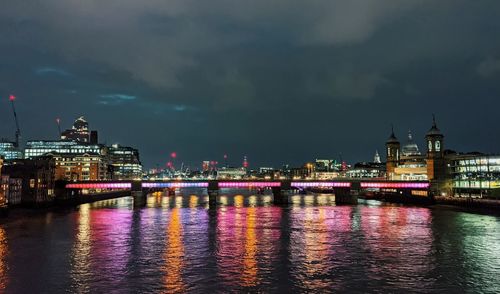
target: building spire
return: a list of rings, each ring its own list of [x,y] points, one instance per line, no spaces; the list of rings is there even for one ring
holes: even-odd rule
[[[433,121],[431,129],[429,130],[427,134],[428,136],[431,135],[442,135],[440,131],[437,126],[435,116],[433,113],[432,117],[433,115]]]
[[[377,149],[374,157],[374,163],[381,163],[381,159],[379,154],[378,151]]]
[[[391,125],[391,134],[387,142],[389,143],[391,142],[395,143],[393,142],[398,142],[398,141],[394,133],[394,128],[392,123]]]

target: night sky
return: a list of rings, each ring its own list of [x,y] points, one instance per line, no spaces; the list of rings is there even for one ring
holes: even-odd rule
[[[397,137],[404,142],[409,128],[413,131],[416,142],[424,150],[424,135],[431,125],[433,112],[445,136],[445,148],[462,151],[500,152],[500,1],[441,0],[315,1],[277,0],[273,1],[111,0],[72,0],[22,1],[0,0],[0,112],[0,136],[13,140],[15,130],[7,95],[15,94],[23,141],[34,139],[55,139],[57,135],[56,117],[61,117],[63,129],[69,128],[75,118],[84,114],[92,129],[98,129],[101,143],[118,143],[139,148],[144,167],[164,166],[172,150],[178,152],[178,160],[199,168],[203,159],[220,160],[226,152],[232,165],[241,165],[243,156],[247,154],[251,167],[278,166],[284,163],[295,165],[317,158],[338,158],[340,153],[348,162],[371,161],[376,148],[382,153],[393,122]]]

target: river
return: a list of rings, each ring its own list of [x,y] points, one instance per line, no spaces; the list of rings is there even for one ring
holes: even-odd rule
[[[403,206],[363,200],[357,205],[336,206],[332,195],[294,195],[289,206],[272,205],[272,196],[243,194],[233,191],[219,197],[220,206],[209,210],[207,196],[186,189],[182,195],[168,196],[157,194],[149,196],[145,208],[134,208],[132,197],[127,197],[82,205],[73,209],[56,209],[40,211],[16,210],[0,222],[0,292],[15,293],[106,293],[190,292],[195,293],[228,292],[375,292],[381,293],[406,291],[414,293],[449,292],[500,293],[500,217],[468,213],[450,209]]]

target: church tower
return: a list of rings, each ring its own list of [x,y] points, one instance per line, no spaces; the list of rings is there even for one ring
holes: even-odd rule
[[[386,152],[387,158],[386,163],[387,179],[391,180],[394,176],[394,172],[396,167],[398,166],[400,157],[400,143],[396,137],[393,128],[390,136],[386,143]]]
[[[444,146],[443,142],[444,136],[438,128],[436,124],[435,118],[433,115],[433,123],[431,129],[427,133],[425,138],[427,145],[427,173],[428,179],[432,182],[440,181],[445,179],[446,175],[446,169],[444,155]]]

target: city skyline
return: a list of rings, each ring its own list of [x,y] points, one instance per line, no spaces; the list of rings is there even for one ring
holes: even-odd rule
[[[116,13],[112,3],[78,4],[63,0],[38,5],[10,4],[0,12],[2,18],[0,51],[4,57],[1,69],[0,136],[13,140],[15,128],[7,98],[12,94],[18,97],[17,105],[23,142],[29,139],[49,139],[57,137],[56,118],[61,118],[62,126],[69,126],[76,117],[85,115],[93,129],[100,130],[102,141],[136,147],[141,151],[144,167],[164,165],[173,151],[179,152],[179,160],[194,167],[203,160],[220,159],[227,153],[233,166],[247,156],[251,166],[291,164],[296,165],[315,157],[338,158],[340,154],[348,162],[371,160],[375,150],[382,151],[392,123],[399,139],[403,139],[408,129],[413,131],[415,142],[422,148],[433,112],[447,137],[447,148],[462,152],[475,151],[498,154],[500,138],[490,135],[500,132],[500,125],[496,121],[500,92],[499,24],[496,17],[500,4],[491,2],[487,5],[465,1],[406,1],[402,3],[387,1],[377,3],[321,1],[314,5],[280,1],[280,8],[264,8],[264,2],[238,5],[217,1],[199,6],[189,2],[153,3],[139,6],[133,1],[120,1],[120,13]],[[54,17],[54,12],[63,10],[65,14]]]

